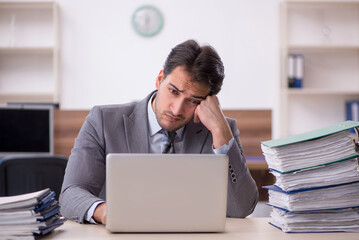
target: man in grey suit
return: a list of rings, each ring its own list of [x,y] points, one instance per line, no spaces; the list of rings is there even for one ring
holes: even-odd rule
[[[229,178],[227,208],[227,217],[245,217],[253,211],[258,200],[258,191],[246,165],[239,137],[239,131],[235,120],[226,118],[223,114],[216,94],[220,91],[224,77],[224,69],[222,61],[215,50],[210,46],[199,46],[195,40],[189,40],[174,47],[166,60],[164,67],[159,73],[156,79],[156,86],[157,90],[151,93],[142,101],[119,105],[97,106],[92,109],[80,131],[68,162],[60,197],[61,212],[65,217],[79,222],[106,223],[106,202],[98,196],[105,182],[105,158],[108,153],[160,153],[166,151],[166,143],[170,144],[171,151],[177,153],[198,153],[227,154],[229,158]],[[168,136],[174,136],[174,140],[168,141]]]

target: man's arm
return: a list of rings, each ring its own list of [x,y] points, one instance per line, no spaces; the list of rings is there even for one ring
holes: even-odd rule
[[[230,140],[234,138],[234,141],[227,153],[229,157],[229,182],[228,189],[227,212],[227,217],[245,217],[252,213],[258,201],[258,190],[255,182],[251,176],[246,164],[241,144],[239,138],[239,132],[236,121],[226,119],[221,109],[218,98],[215,96],[208,96],[197,108],[195,112],[194,121],[197,122],[201,121],[211,133],[213,138],[213,147],[216,149],[224,145],[228,145]]]
[[[252,213],[258,201],[259,195],[257,187],[255,182],[252,177],[246,164],[246,161],[243,152],[239,137],[239,132],[236,120],[229,120],[230,126],[233,132],[234,138],[234,142],[232,146],[229,150],[227,154],[229,157],[229,181],[228,188],[227,211],[227,217],[245,217]]]
[[[91,111],[80,131],[68,162],[64,178],[64,180],[60,196],[61,214],[68,218],[78,222],[84,222],[88,210],[92,205],[93,203],[103,200],[97,197],[101,190],[105,180],[105,158],[101,111],[96,107],[91,110]]]

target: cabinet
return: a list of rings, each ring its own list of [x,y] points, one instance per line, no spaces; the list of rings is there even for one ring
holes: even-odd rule
[[[9,102],[59,102],[58,52],[59,51],[58,38],[58,11],[56,3],[52,2],[0,2],[0,105]]]
[[[280,137],[296,134],[333,124],[346,120],[346,100],[359,100],[359,2],[349,1],[286,1],[281,4],[281,33],[280,37],[281,47],[281,80],[280,84],[279,123]],[[304,58],[304,76],[301,88],[288,88],[288,58],[289,54],[301,54]]]

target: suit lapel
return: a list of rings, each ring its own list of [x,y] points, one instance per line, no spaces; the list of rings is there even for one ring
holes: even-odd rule
[[[149,100],[153,93],[153,92],[144,99],[138,103],[133,112],[128,116],[123,115],[124,121],[124,125],[125,131],[129,152],[130,153],[149,153],[148,127],[147,104]]]
[[[203,149],[206,140],[209,134],[208,130],[203,124],[199,123],[197,124],[192,121],[194,120],[191,120],[186,126],[184,137],[183,141],[184,141],[183,149],[181,149],[181,153],[201,153]]]

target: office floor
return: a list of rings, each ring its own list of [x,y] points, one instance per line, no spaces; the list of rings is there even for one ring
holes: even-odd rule
[[[266,205],[267,201],[259,201],[253,213],[247,217],[270,217],[271,207],[270,208],[267,204]]]

